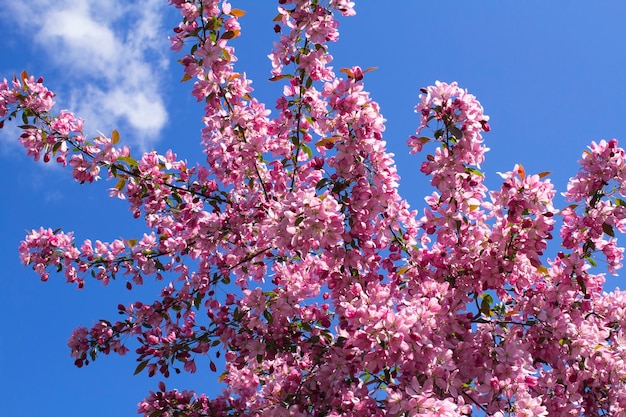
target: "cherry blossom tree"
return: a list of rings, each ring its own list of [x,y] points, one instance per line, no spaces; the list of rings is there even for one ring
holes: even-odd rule
[[[183,81],[193,82],[193,94],[204,110],[201,147],[207,159],[192,167],[172,151],[134,156],[117,133],[88,138],[81,119],[67,110],[53,111],[53,93],[37,78],[24,72],[0,83],[0,126],[15,120],[22,132],[19,140],[31,158],[68,166],[76,182],[90,183],[103,177],[111,181],[111,196],[126,200],[134,217],[144,221],[149,231],[140,239],[76,242],[72,233],[43,228],[29,232],[19,249],[22,261],[46,281],[54,271],[81,289],[89,279],[133,288],[150,279],[164,283],[158,300],[117,306],[122,319],[75,329],[69,340],[70,354],[80,368],[103,354],[136,354],[137,370],[160,379],[179,372],[211,371],[224,388],[218,396],[168,388],[162,380],[139,405],[139,414],[146,416],[459,416],[463,415],[522,416],[626,416],[626,293],[603,293],[604,274],[593,267],[602,259],[613,274],[621,267],[623,252],[614,235],[626,231],[626,155],[615,139],[590,144],[566,190],[567,207],[557,210],[552,204],[556,192],[545,173],[529,174],[519,164],[502,176],[500,189],[488,190],[480,167],[486,153],[481,134],[491,129],[479,101],[455,83],[438,82],[422,90],[416,109],[416,134],[408,139],[409,150],[422,160],[420,169],[434,187],[422,211],[412,211],[398,192],[398,173],[383,140],[384,121],[378,106],[363,88],[367,70],[356,67],[333,70],[329,44],[338,39],[337,15],[352,16],[354,3],[347,0],[280,0],[275,29],[277,41],[271,54],[272,80],[284,89],[274,104],[275,116],[257,99],[244,72],[237,72],[235,51],[229,42],[240,35],[239,19],[246,12],[216,0],[169,0],[183,16],[170,39],[183,67]],[[549,240],[556,245],[553,258],[546,253]]]

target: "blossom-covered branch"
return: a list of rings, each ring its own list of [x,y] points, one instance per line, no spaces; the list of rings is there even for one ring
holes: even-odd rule
[[[559,211],[552,204],[556,192],[546,173],[528,174],[520,163],[501,175],[501,186],[489,191],[481,166],[488,150],[481,136],[492,129],[478,99],[454,83],[439,82],[422,89],[417,106],[418,128],[408,141],[409,152],[425,156],[414,174],[428,176],[433,189],[422,212],[412,211],[398,191],[399,176],[383,137],[386,119],[363,85],[369,70],[357,66],[333,70],[330,44],[339,38],[337,14],[353,16],[355,3],[345,0],[280,0],[273,28],[278,38],[270,55],[272,82],[283,87],[274,105],[275,115],[256,99],[246,73],[238,70],[232,40],[241,36],[240,18],[246,13],[223,0],[171,0],[182,16],[171,39],[173,50],[182,53],[183,81],[193,83],[192,94],[204,107],[200,144],[206,160],[192,168],[170,151],[133,157],[116,132],[87,139],[80,118],[68,111],[53,112],[53,95],[41,80],[24,73],[0,84],[0,127],[14,119],[22,121],[20,142],[32,158],[68,166],[79,183],[91,183],[102,176],[114,182],[110,195],[128,201],[133,216],[144,220],[148,231],[140,238],[76,243],[71,232],[41,228],[30,232],[20,247],[21,259],[46,281],[55,270],[82,288],[88,275],[106,284],[123,275],[130,290],[151,276],[164,285],[155,302],[118,305],[119,321],[100,320],[90,328],[78,327],[68,342],[77,367],[87,365],[101,353],[136,354],[136,372],[166,378],[173,372],[198,372],[203,359],[225,390],[214,396],[168,388],[163,380],[138,406],[143,416],[232,416],[255,415],[296,416],[522,416],[623,415],[626,411],[624,333],[626,298],[622,292],[603,293],[604,276],[596,268],[599,257],[613,274],[622,266],[623,251],[615,234],[626,231],[626,185],[624,153],[615,139],[593,143],[580,162],[581,168],[564,193],[570,205]],[[562,243],[558,251],[548,252],[550,243]],[[559,242],[553,234],[561,217]]]

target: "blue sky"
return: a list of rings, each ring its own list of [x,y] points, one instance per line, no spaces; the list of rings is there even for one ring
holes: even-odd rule
[[[614,0],[592,5],[579,0],[507,2],[493,0],[426,2],[398,0],[357,3],[357,17],[341,20],[341,41],[331,47],[335,69],[355,65],[379,68],[366,75],[365,84],[388,120],[385,138],[398,163],[403,195],[418,209],[430,191],[419,173],[420,156],[408,156],[406,138],[414,132],[419,118],[412,112],[420,88],[436,81],[457,81],[479,98],[491,120],[492,131],[484,137],[491,150],[484,165],[489,186],[498,186],[497,171],[509,171],[515,163],[522,163],[528,173],[552,171],[551,178],[561,192],[577,168],[576,162],[589,141],[613,137],[626,139],[623,87],[626,83],[624,51],[626,3]],[[27,230],[41,226],[74,230],[78,239],[108,240],[141,236],[141,224],[133,220],[124,202],[107,198],[105,181],[88,187],[75,184],[67,171],[28,160],[20,148],[15,127],[0,130],[0,176],[5,179],[0,209],[0,265],[0,299],[5,319],[0,338],[0,389],[7,400],[4,411],[13,417],[135,416],[137,402],[159,381],[143,375],[133,376],[134,358],[102,357],[87,368],[75,369],[65,343],[73,328],[104,318],[115,319],[117,303],[152,300],[157,290],[148,286],[139,292],[126,292],[121,281],[105,288],[90,281],[83,292],[64,284],[62,276],[54,276],[45,284],[18,262],[17,246]],[[0,13],[0,77],[8,78],[25,68],[31,74],[44,76],[49,87],[57,93],[58,109],[69,108],[85,118],[91,132],[119,129],[123,142],[139,149],[173,150],[190,161],[201,161],[199,135],[201,108],[189,94],[189,85],[180,85],[181,73],[166,39],[178,16],[160,0],[129,2],[122,0],[35,0],[27,2],[6,2]],[[233,6],[248,11],[242,19],[243,35],[237,42],[238,68],[254,80],[255,94],[271,106],[281,88],[268,82],[270,64],[266,57],[274,39],[272,18],[277,14],[274,1],[233,1]],[[216,392],[216,375],[206,371],[171,382],[167,386]],[[609,278],[607,289],[623,285],[620,278]]]

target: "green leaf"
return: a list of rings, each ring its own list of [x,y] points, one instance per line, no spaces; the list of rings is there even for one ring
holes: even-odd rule
[[[466,173],[471,173],[481,177],[484,177],[484,174],[479,170],[475,168],[470,167],[466,167],[465,169]]]
[[[493,299],[490,294],[485,294],[481,296],[482,300],[480,306],[480,312],[486,316],[491,316],[491,305],[493,301]]]
[[[128,164],[131,168],[137,167],[137,161],[133,158],[129,156],[120,156],[122,157],[118,157],[118,161],[122,161]]]
[[[116,183],[115,188],[121,191],[122,190],[123,190],[126,184],[126,182],[124,178],[122,178]]]
[[[307,155],[309,158],[310,160],[313,157],[311,148],[306,144],[304,143],[301,144],[302,149]]]
[[[160,271],[165,271],[165,267],[164,266],[160,260],[161,259],[155,258],[154,261],[156,269]]]
[[[347,340],[347,338],[342,336],[339,336],[336,340],[335,345],[340,348],[343,348],[345,343]]]
[[[316,190],[320,190],[322,188],[327,185],[330,180],[327,178],[322,178],[317,182],[316,187],[315,185]]]
[[[135,371],[134,374],[135,375],[139,374],[148,364],[149,362],[149,360],[145,360],[141,362],[140,362]]]
[[[199,293],[194,299],[194,306],[198,311],[201,305],[202,297]]]
[[[245,315],[246,314],[242,311],[241,311],[238,307],[234,309],[233,314],[233,319],[236,321],[240,321]]]
[[[58,141],[53,145],[52,150],[52,151],[55,155],[56,153],[62,144],[63,143],[62,141]]]
[[[264,310],[263,315],[269,324],[272,324],[273,322],[273,317],[270,311],[268,310]]]
[[[448,127],[449,132],[458,140],[460,140],[461,139],[463,134],[462,131],[455,125],[453,124]]]

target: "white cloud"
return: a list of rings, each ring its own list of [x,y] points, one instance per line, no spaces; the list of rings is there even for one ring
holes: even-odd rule
[[[166,38],[168,32],[163,27],[163,19],[166,6],[162,0],[146,0],[139,2],[123,0],[33,0],[26,2],[7,2],[8,15],[23,27],[22,36],[28,37],[46,52],[53,65],[64,74],[67,91],[57,91],[59,101],[86,119],[88,130],[108,132],[114,128],[129,129],[134,142],[147,149],[156,140],[168,117],[162,92],[160,75],[166,68],[169,43]]]

